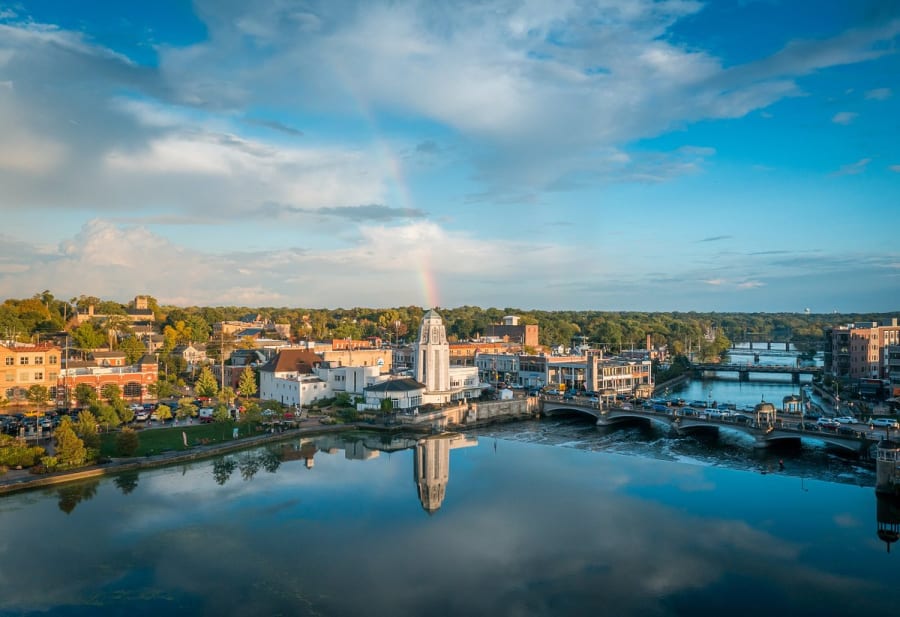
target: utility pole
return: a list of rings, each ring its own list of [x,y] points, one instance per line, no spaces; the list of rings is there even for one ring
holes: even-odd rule
[[[220,358],[221,380],[220,390],[224,390],[225,386],[224,359],[224,338],[225,334],[223,328],[220,334]]]

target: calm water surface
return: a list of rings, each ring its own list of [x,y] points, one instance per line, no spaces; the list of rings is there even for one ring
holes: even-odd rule
[[[741,467],[711,464],[701,456],[676,455],[665,437],[631,428],[619,434],[619,442],[643,447],[647,455],[625,456],[602,446],[612,439],[581,418],[501,426],[479,436],[442,436],[422,441],[364,436],[349,441],[333,436],[292,442],[209,461],[5,497],[0,502],[2,572],[0,576],[0,613],[4,615],[624,615],[809,615],[892,614],[899,608],[900,548],[890,555],[876,533],[878,513],[873,489],[854,482],[865,474],[848,463],[846,483],[782,473],[760,473],[756,461]],[[898,515],[882,507],[881,518]]]

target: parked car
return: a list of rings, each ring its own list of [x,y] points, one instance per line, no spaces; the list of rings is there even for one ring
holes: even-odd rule
[[[826,418],[821,418],[816,422],[821,428],[826,429],[836,429],[841,425],[837,421],[832,419]]]
[[[900,423],[896,419],[890,418],[875,418],[870,420],[870,427],[874,428],[877,427],[883,427],[895,429],[900,429]]]

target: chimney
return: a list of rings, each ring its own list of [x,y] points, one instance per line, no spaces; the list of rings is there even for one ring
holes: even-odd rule
[[[651,335],[648,333],[646,336],[646,350],[648,351],[652,351],[651,339]]]

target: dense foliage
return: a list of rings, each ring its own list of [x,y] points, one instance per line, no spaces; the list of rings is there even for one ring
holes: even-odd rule
[[[643,347],[648,334],[654,345],[667,344],[676,355],[703,345],[712,353],[728,341],[791,340],[796,343],[820,341],[826,328],[857,321],[879,321],[895,315],[879,313],[850,314],[670,312],[592,311],[552,311],[462,306],[454,308],[439,308],[451,340],[467,340],[484,333],[506,315],[519,315],[520,323],[540,325],[540,344],[569,346],[580,341],[612,350]],[[256,314],[275,323],[288,323],[294,339],[363,338],[376,336],[391,342],[409,342],[418,329],[424,310],[416,306],[388,308],[317,309],[276,307],[187,307],[161,306],[151,297],[148,302],[166,339],[160,358],[169,374],[176,375],[184,371],[183,360],[168,353],[178,344],[209,341],[213,323],[225,320],[237,320],[249,314]],[[88,327],[69,327],[78,348],[87,351],[104,344],[110,327],[124,333],[121,342],[112,341],[133,357],[138,353],[136,342],[121,319],[129,305],[83,296],[66,301],[57,300],[48,290],[27,299],[7,299],[0,307],[0,331],[26,340],[62,330],[66,319],[92,305],[100,316]],[[217,338],[207,351],[214,357],[219,347],[239,345],[240,341],[221,341]],[[720,340],[700,342],[715,333]]]

